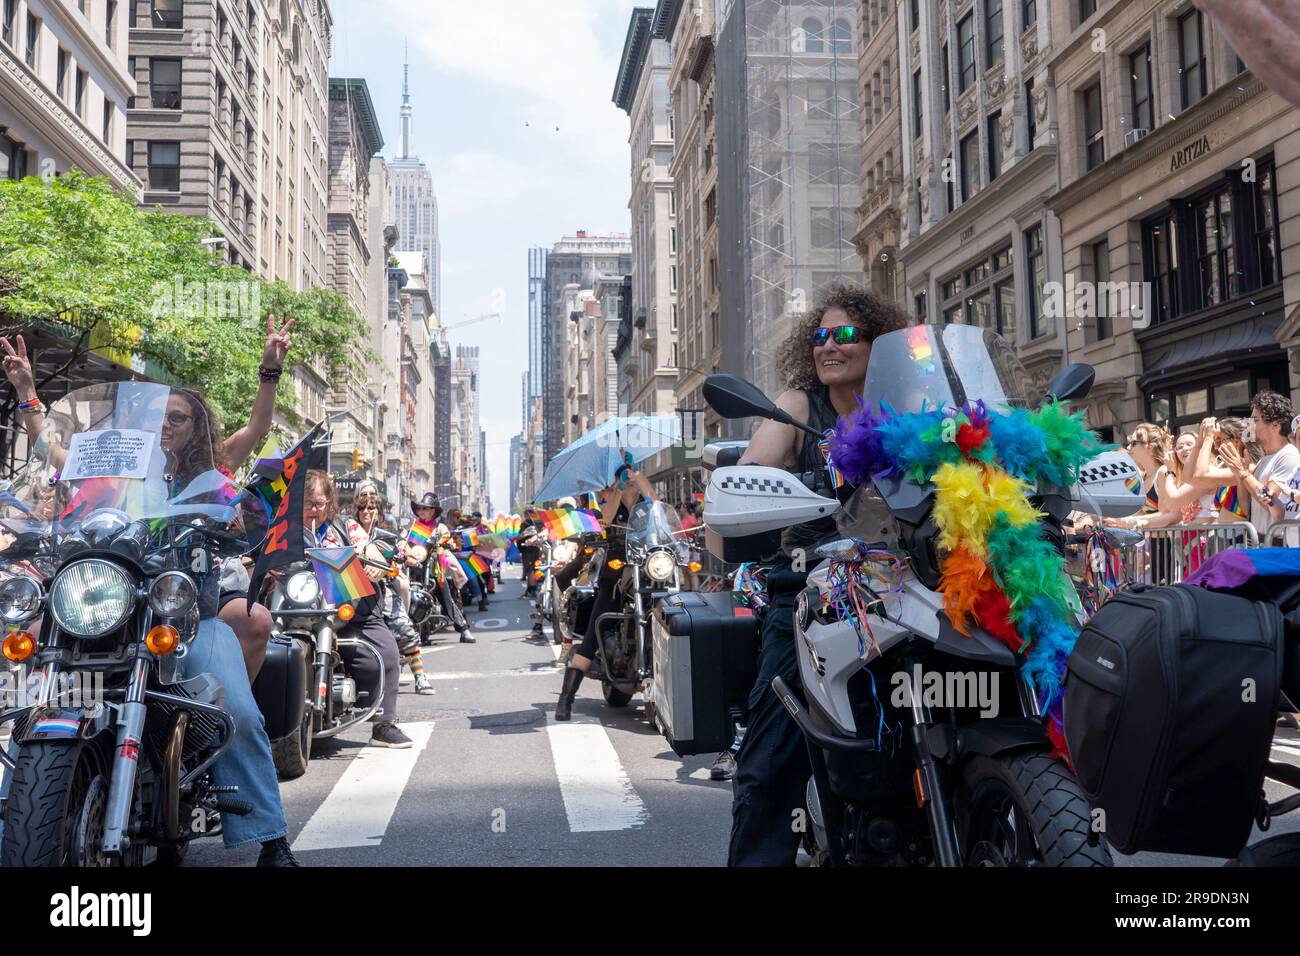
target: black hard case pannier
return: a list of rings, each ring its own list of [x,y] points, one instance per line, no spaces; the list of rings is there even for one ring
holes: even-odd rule
[[[665,597],[656,607],[652,626],[654,671],[653,692],[657,725],[678,756],[720,752],[731,745],[734,734],[731,713],[733,709],[743,710],[756,680],[759,639],[757,619],[737,604],[731,592],[682,592]]]
[[[1113,847],[1124,853],[1156,851],[1224,857],[1235,855],[1245,845],[1261,804],[1264,772],[1270,751],[1278,705],[1283,661],[1283,620],[1277,605],[1190,586],[1177,585],[1120,592],[1103,605],[1086,624],[1069,659],[1064,701],[1064,731],[1076,775],[1094,809],[1094,821]]]
[[[266,657],[252,688],[258,706],[265,719],[266,735],[273,741],[298,732],[307,703],[308,659],[308,644],[302,640],[275,633],[268,642]]]

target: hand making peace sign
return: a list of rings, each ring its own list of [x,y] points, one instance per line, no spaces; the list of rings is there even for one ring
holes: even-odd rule
[[[275,314],[269,314],[267,320],[267,328],[268,332],[262,360],[263,366],[269,369],[278,369],[283,367],[285,357],[291,346],[290,331],[294,324],[294,319],[287,319],[277,332],[276,324],[277,320]]]
[[[23,335],[15,335],[16,349],[6,337],[0,337],[0,344],[4,352],[3,364],[5,375],[13,386],[20,401],[28,401],[35,397],[34,376]]]

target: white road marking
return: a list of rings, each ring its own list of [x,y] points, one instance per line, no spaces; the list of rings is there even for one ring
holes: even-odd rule
[[[509,626],[509,621],[504,618],[484,618],[476,621],[474,627],[492,630],[497,629],[501,629]]]
[[[625,830],[642,826],[646,822],[647,812],[622,765],[604,727],[594,720],[577,717],[568,722],[556,722],[552,713],[548,713],[547,734],[571,832],[592,832]]]
[[[336,848],[380,845],[390,821],[419,756],[426,747],[434,727],[434,721],[398,724],[414,744],[410,749],[392,749],[367,745],[351,762],[344,773],[292,844],[294,852]]]
[[[434,680],[458,680],[533,677],[540,676],[554,678],[556,671],[552,667],[537,670],[519,669],[487,672],[426,672],[427,676]]]
[[[558,661],[563,650],[563,645],[554,643],[553,639],[548,645],[557,661]]]
[[[1300,745],[1290,744],[1284,744],[1274,743],[1271,749],[1293,756],[1300,756]]]

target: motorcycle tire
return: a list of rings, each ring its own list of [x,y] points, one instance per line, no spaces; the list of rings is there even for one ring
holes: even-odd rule
[[[1226,862],[1224,867],[1300,867],[1300,833],[1287,833],[1263,840],[1242,850],[1238,857]]]
[[[632,699],[633,695],[617,689],[612,685],[608,683],[602,683],[602,691],[606,704],[612,707],[620,708],[628,706]]]
[[[278,778],[282,781],[296,779],[306,773],[309,763],[314,735],[314,713],[309,705],[304,710],[302,721],[297,732],[271,742],[271,751]]]
[[[94,780],[108,771],[103,751],[94,741],[79,741],[74,743],[33,742],[22,745],[18,752],[4,811],[3,843],[0,847],[0,867],[60,867],[87,863],[73,859],[76,829]]]
[[[1113,865],[1109,850],[1102,837],[1090,842],[1092,814],[1081,787],[1064,763],[1040,751],[1019,752],[992,757],[974,756],[964,766],[957,801],[957,825],[966,866],[1003,866],[1108,867]],[[1013,832],[1008,833],[1008,816],[1012,821]]]

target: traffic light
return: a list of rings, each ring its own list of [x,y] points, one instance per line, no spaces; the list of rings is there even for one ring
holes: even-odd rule
[[[362,452],[359,448],[352,450],[351,457],[351,468],[353,471],[357,471],[361,469],[363,462],[363,457]]]

